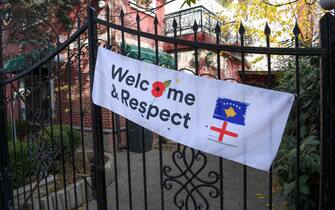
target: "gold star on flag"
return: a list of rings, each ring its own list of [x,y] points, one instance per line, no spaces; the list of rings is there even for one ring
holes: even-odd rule
[[[227,117],[227,118],[236,116],[236,113],[234,109],[232,109],[234,108],[230,106],[229,108],[224,110]]]

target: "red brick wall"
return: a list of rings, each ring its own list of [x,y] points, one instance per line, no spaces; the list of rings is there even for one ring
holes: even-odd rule
[[[81,116],[83,119],[84,127],[88,128],[92,128],[91,107],[90,84],[87,52],[85,55],[81,58],[82,86],[82,99],[83,113],[80,112],[79,81],[78,64],[76,60],[71,64],[71,87],[72,119],[70,115],[70,100],[69,96],[68,73],[65,65],[62,69],[61,80],[61,90],[60,94],[61,102],[61,111],[62,123],[69,124],[71,119],[74,126],[80,126]],[[136,28],[136,10],[129,6],[129,1],[113,1],[110,14],[113,16],[118,16],[122,8],[126,14],[125,17],[125,26],[133,28]],[[150,33],[154,33],[154,29],[153,25],[154,17],[140,12],[139,14],[142,20],[141,23],[141,30]],[[105,109],[102,109],[103,126],[108,129],[112,129],[112,116],[111,112]],[[159,22],[158,29],[158,33],[161,34],[163,29],[164,7],[160,8],[156,14]],[[106,37],[106,28],[98,24],[99,37]],[[115,38],[118,44],[121,44],[120,33],[113,30],[111,36]],[[154,40],[146,40],[142,39],[142,44],[154,46]],[[59,101],[59,95],[56,90],[56,110],[59,110],[60,106]],[[137,37],[132,35],[126,34],[126,40],[132,39],[136,42]],[[100,18],[105,18],[105,10],[101,9],[98,12]],[[111,21],[120,24],[120,18],[112,18]],[[125,127],[125,121],[122,117],[121,122],[121,127]],[[163,4],[163,0],[157,0],[157,6]],[[56,111],[57,121],[58,123],[60,115]],[[129,13],[133,13],[134,14],[126,15]],[[56,86],[59,84],[55,81]],[[76,52],[75,48],[72,52]]]
[[[59,82],[57,77],[55,81],[55,92],[56,112],[56,116],[55,123],[59,125],[61,116],[62,120],[62,124],[70,124],[72,118],[72,124],[76,127],[80,127],[81,123],[81,117],[83,120],[83,126],[86,128],[92,128],[91,107],[91,95],[90,78],[88,64],[88,57],[84,55],[81,59],[81,77],[82,87],[81,91],[82,99],[82,103],[80,103],[80,90],[79,79],[78,63],[76,60],[72,62],[70,67],[71,75],[70,86],[69,83],[69,69],[64,66],[61,69],[61,74]],[[102,113],[103,127],[106,129],[112,129],[112,112],[108,110],[103,108]],[[123,118],[121,121],[121,127],[125,127],[125,121]],[[70,110],[72,110],[72,115],[71,117]],[[70,94],[69,90],[71,90],[71,99]],[[80,106],[82,104],[82,110]],[[60,81],[60,86],[58,85]]]

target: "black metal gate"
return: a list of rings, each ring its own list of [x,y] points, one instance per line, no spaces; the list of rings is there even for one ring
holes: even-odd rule
[[[299,29],[297,25],[293,30],[294,44],[293,48],[270,48],[271,31],[269,27],[265,27],[265,37],[266,47],[254,47],[244,46],[245,29],[241,23],[239,31],[240,38],[239,46],[220,44],[220,25],[215,26],[216,44],[198,42],[198,24],[193,23],[194,41],[181,40],[177,38],[178,23],[174,20],[173,25],[174,38],[170,38],[158,34],[158,19],[154,21],[155,34],[143,33],[140,28],[140,17],[135,18],[138,25],[134,28],[124,27],[125,14],[121,11],[118,24],[111,22],[108,7],[105,19],[97,18],[95,10],[90,6],[87,15],[87,21],[83,22],[78,18],[78,29],[64,43],[58,43],[57,48],[51,52],[50,43],[45,56],[24,71],[16,74],[0,74],[0,122],[1,174],[0,178],[1,196],[1,209],[153,209],[252,209],[258,203],[250,192],[256,194],[255,189],[260,182],[267,183],[259,197],[263,197],[262,204],[265,209],[281,209],[277,202],[272,170],[268,174],[259,174],[253,170],[178,144],[174,144],[160,136],[149,134],[143,128],[93,104],[90,98],[97,49],[99,45],[126,55],[126,35],[137,38],[137,58],[143,60],[141,53],[141,40],[145,39],[154,41],[154,64],[165,65],[160,60],[159,43],[168,43],[174,46],[174,64],[168,68],[178,69],[178,45],[186,46],[194,50],[194,71],[188,71],[199,76],[199,50],[207,50],[216,53],[217,65],[217,73],[203,75],[219,79],[230,80],[222,75],[220,52],[228,52],[241,54],[241,81],[246,84],[245,54],[263,54],[267,61],[266,88],[275,88],[271,59],[275,55],[290,56],[295,62],[295,85],[294,92],[297,96],[294,111],[297,117],[295,138],[296,152],[295,189],[296,209],[305,209],[301,198],[302,192],[300,188],[301,122],[302,99],[300,80],[301,67],[300,62],[303,57],[313,57],[321,61],[321,97],[320,110],[321,160],[320,209],[334,209],[334,169],[333,164],[335,153],[334,145],[331,140],[335,137],[334,130],[335,121],[334,82],[334,57],[335,23],[334,16],[328,13],[320,20],[321,32],[321,48],[299,48]],[[140,154],[130,152],[131,137],[138,137]],[[235,176],[240,180],[228,188],[230,178]],[[120,151],[122,139],[126,139],[127,150]],[[103,128],[107,117],[111,123],[111,129]],[[106,152],[106,141],[111,143],[110,153]],[[156,143],[150,152],[152,138]],[[115,43],[115,35],[120,37],[119,43]],[[103,33],[106,38],[100,38]]]

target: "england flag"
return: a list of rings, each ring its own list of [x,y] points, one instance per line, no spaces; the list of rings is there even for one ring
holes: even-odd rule
[[[248,104],[224,98],[217,98],[216,105],[214,111],[213,117],[209,131],[208,138],[209,140],[224,144],[228,146],[237,147],[239,142],[238,141],[238,135],[242,131],[245,124],[245,117],[247,110]]]

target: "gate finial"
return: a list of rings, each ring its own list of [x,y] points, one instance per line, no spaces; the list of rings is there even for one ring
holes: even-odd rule
[[[268,36],[271,34],[271,30],[268,24],[268,22],[266,22],[265,29],[264,28],[264,33],[267,37]]]
[[[193,26],[193,31],[196,32],[198,31],[198,25],[196,20],[195,19]]]
[[[296,20],[296,22],[293,30],[293,33],[295,36],[299,36],[300,32],[300,29],[298,24]]]
[[[240,24],[239,30],[239,34],[242,36],[244,36],[245,32],[245,29],[242,22]]]
[[[173,20],[173,25],[172,23],[173,29],[177,29],[178,24],[177,23],[176,19],[174,17]]]
[[[218,20],[215,28],[215,32],[217,36],[220,34],[221,30],[220,25]]]

